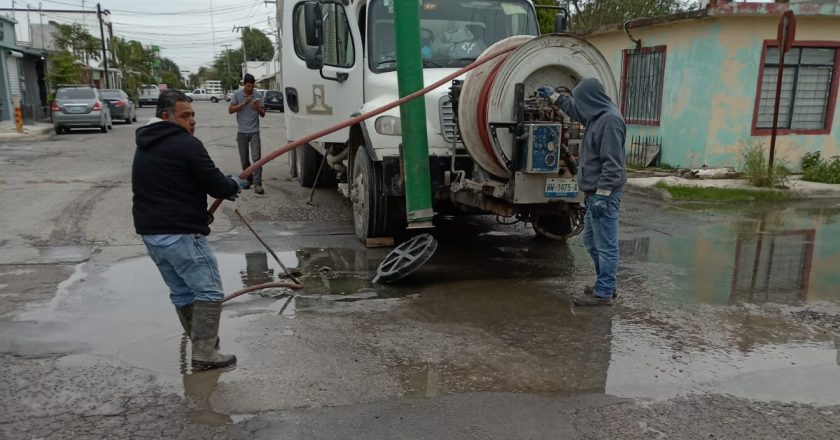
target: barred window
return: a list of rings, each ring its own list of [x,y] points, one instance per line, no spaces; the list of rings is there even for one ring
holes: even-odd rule
[[[624,50],[622,85],[622,96],[621,107],[626,123],[644,125],[659,125],[661,116],[662,96],[666,55],[666,46],[657,46],[630,50]]]
[[[802,46],[793,48],[785,54],[782,81],[778,127],[783,130],[802,132],[822,131],[829,128],[834,104],[832,90],[836,88],[836,73],[838,62],[838,47],[814,47]],[[760,134],[772,129],[779,61],[779,48],[767,46],[762,63],[754,127]]]

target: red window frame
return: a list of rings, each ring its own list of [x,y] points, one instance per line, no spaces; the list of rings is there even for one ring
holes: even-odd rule
[[[627,49],[623,50],[620,107],[621,112],[625,117],[625,123],[635,125],[659,126],[661,121],[665,71],[667,60],[667,45],[657,45],[659,46],[644,47],[637,49]],[[628,80],[628,72],[630,56],[639,53],[662,53],[662,63],[660,69],[659,99],[656,117],[651,119],[628,119],[626,116],[626,92]]]
[[[804,40],[794,42],[792,47],[807,47],[830,48],[835,48],[835,56],[834,65],[827,106],[826,117],[824,127],[820,129],[778,129],[776,134],[783,135],[789,135],[793,134],[804,135],[827,135],[831,133],[838,92],[838,83],[840,83],[840,41],[810,41]],[[753,136],[769,136],[772,132],[772,128],[758,128],[757,125],[760,105],[761,91],[763,80],[767,49],[773,47],[778,47],[777,40],[765,40],[762,49],[758,74],[758,80],[756,88],[753,119],[752,123],[751,130]]]

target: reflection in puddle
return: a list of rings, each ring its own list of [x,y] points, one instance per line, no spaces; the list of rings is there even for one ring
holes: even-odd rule
[[[678,227],[678,233],[669,235],[651,234],[643,228],[638,232],[629,232],[630,237],[621,241],[621,254],[624,261],[651,263],[649,272],[643,275],[648,278],[670,278],[674,288],[661,293],[673,300],[717,304],[749,302],[794,304],[804,302],[832,301],[840,302],[840,245],[840,224],[837,220],[840,209],[829,209],[816,212],[796,207],[782,208],[770,206],[742,210],[730,208],[703,208],[689,215],[710,217],[716,220],[705,222],[686,222]],[[633,238],[633,233],[645,235]]]

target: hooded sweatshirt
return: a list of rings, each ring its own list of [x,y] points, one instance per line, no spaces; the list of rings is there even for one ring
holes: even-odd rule
[[[564,95],[557,100],[556,105],[570,117],[582,123],[586,128],[579,154],[580,163],[577,177],[580,190],[589,195],[600,189],[622,192],[627,179],[625,165],[625,144],[626,127],[622,115],[606,93],[601,82],[594,78],[585,78],[572,90],[572,96]]]
[[[207,196],[218,198],[228,198],[238,193],[238,185],[217,168],[201,142],[182,127],[166,121],[152,121],[151,123],[136,130],[136,149],[132,169],[133,213],[135,230],[140,235],[210,233],[209,223],[210,217],[207,211]]]

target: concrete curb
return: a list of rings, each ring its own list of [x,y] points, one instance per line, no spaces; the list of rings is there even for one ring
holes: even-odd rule
[[[630,178],[625,186],[625,193],[658,200],[669,201],[674,200],[667,190],[655,187],[652,179],[665,182],[671,185],[682,185],[700,188],[717,188],[740,189],[752,191],[772,191],[772,189],[751,187],[741,182],[734,182],[734,180],[704,179],[696,180],[676,181],[672,178]],[[840,185],[834,185],[802,181],[798,179],[792,179],[790,183],[790,189],[776,191],[783,191],[789,196],[789,200],[840,200]]]
[[[0,131],[0,141],[23,141],[47,138],[53,130],[53,124],[37,124],[35,125],[24,126],[24,133],[19,133],[15,131]]]

